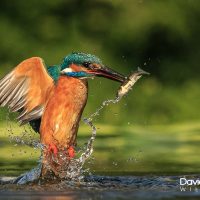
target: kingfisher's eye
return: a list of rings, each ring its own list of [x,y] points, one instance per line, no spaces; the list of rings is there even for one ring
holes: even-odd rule
[[[91,64],[90,62],[84,62],[83,65],[84,67],[89,68]]]

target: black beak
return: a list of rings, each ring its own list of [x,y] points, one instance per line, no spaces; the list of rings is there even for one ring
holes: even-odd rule
[[[96,68],[95,70],[95,68],[90,70],[90,73],[95,75],[95,76],[108,78],[109,79],[120,82],[121,83],[123,83],[126,79],[127,78],[123,75],[107,67],[103,66],[99,67],[101,68]]]

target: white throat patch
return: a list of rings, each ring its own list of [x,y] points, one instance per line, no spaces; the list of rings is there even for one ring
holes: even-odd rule
[[[62,73],[65,74],[63,73],[73,72],[71,68],[66,68],[60,72]]]

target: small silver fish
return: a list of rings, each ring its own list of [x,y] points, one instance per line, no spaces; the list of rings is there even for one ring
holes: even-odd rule
[[[136,71],[129,75],[124,82],[120,87],[117,92],[117,99],[120,99],[130,91],[133,86],[137,81],[138,80],[140,79],[142,75],[147,75],[151,74],[147,72],[138,67],[137,71]]]

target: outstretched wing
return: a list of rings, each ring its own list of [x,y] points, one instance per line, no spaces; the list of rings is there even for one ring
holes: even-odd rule
[[[44,107],[48,99],[48,96],[54,87],[54,82],[47,72],[42,59],[38,57],[32,57],[22,62],[12,71],[2,79],[0,81],[0,107],[8,106],[11,112],[21,111],[21,112],[18,118],[17,118],[21,124],[24,124],[35,119],[41,118],[44,110]]]

